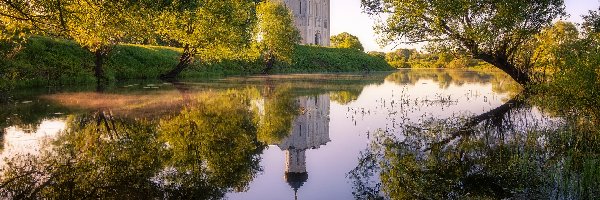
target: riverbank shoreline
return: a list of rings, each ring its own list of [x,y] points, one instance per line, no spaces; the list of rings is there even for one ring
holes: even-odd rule
[[[95,84],[95,79],[93,72],[93,56],[78,45],[74,41],[37,36],[32,36],[19,52],[9,57],[0,60],[0,88],[12,88]],[[357,50],[298,45],[292,58],[292,63],[277,63],[272,71],[272,74],[356,72],[387,71],[395,70],[385,60]],[[105,71],[111,83],[129,80],[148,79],[157,79],[159,75],[168,71],[177,64],[182,50],[178,48],[161,46],[123,44],[115,47],[105,65]],[[180,79],[190,79],[254,75],[260,75],[263,71],[263,64],[260,59],[239,59],[208,63],[195,62],[181,74]]]

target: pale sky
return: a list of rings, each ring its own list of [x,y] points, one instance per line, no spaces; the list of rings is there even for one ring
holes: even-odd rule
[[[342,32],[347,32],[358,37],[365,48],[366,51],[385,51],[383,52],[391,51],[391,47],[381,48],[376,42],[377,35],[373,31],[374,20],[366,14],[362,13],[362,10],[360,6],[360,0],[331,0],[331,33],[333,36]],[[588,10],[597,10],[600,5],[600,0],[565,0],[565,3],[567,12],[571,17],[565,20],[578,23],[582,22],[581,15],[588,13]],[[404,45],[398,47],[414,48],[418,48],[418,46],[408,46]]]

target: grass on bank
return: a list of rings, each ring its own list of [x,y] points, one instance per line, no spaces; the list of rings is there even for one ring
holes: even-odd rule
[[[93,57],[73,41],[44,37],[35,36],[30,38],[23,48],[16,54],[0,59],[0,87],[8,85],[12,87],[84,84],[94,83],[95,79],[93,75]],[[372,56],[360,51],[348,49],[342,49],[297,45],[292,64],[277,63],[272,73],[326,72],[379,71],[385,71],[393,69],[385,60]],[[132,79],[153,79],[168,71],[177,64],[181,49],[171,47],[126,44],[115,47],[109,60],[107,61],[105,71],[110,80],[117,81]],[[216,63],[193,63],[191,67],[183,72],[182,78],[193,78],[215,76],[255,74],[262,72],[263,68],[262,62],[255,60],[226,60]]]

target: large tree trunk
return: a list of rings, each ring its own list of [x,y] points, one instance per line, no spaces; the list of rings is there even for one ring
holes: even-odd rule
[[[104,68],[104,63],[106,58],[112,49],[112,46],[103,46],[91,53],[93,53],[95,57],[94,62],[94,74],[97,80],[97,90],[99,91],[103,91],[106,86],[107,84],[108,86],[108,79],[105,73]]]
[[[101,51],[103,50],[96,50],[98,51],[94,52],[95,58],[94,64],[95,64],[94,68],[95,76],[97,79],[98,83],[103,82],[107,80],[103,67],[105,54]]]
[[[190,48],[189,45],[186,45],[182,54],[180,58],[180,60],[177,66],[167,73],[165,74],[161,74],[160,77],[162,79],[166,79],[171,80],[176,79],[178,75],[192,63],[194,54],[194,49]]]
[[[265,67],[263,71],[263,74],[269,74],[270,72],[273,68],[275,62],[275,58],[274,57],[271,53],[267,53],[265,56]]]
[[[525,72],[517,68],[517,67],[510,63],[506,57],[506,56],[499,55],[501,56],[494,56],[487,54],[480,54],[475,56],[475,58],[477,58],[489,63],[506,73],[518,83],[521,85],[526,85],[532,82],[532,80],[528,73]]]

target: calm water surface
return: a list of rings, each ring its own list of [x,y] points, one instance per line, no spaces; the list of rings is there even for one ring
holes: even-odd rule
[[[21,90],[2,105],[0,131],[2,138],[0,149],[0,192],[4,198],[85,199],[89,198],[172,199],[395,199],[529,198],[584,199],[597,196],[598,175],[600,171],[594,136],[591,130],[573,130],[567,118],[556,114],[545,102],[525,94],[505,75],[499,72],[481,71],[424,69],[370,74],[326,74],[237,77],[216,80],[175,83],[126,83],[100,91],[71,88],[45,91]],[[574,131],[584,132],[579,138],[571,136]],[[584,146],[586,150],[572,150]]]

